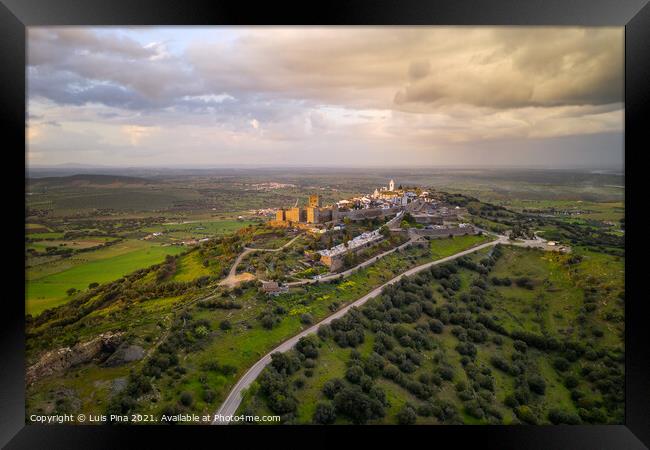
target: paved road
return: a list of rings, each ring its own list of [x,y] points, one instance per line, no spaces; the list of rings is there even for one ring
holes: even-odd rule
[[[339,310],[318,323],[306,329],[277,346],[254,364],[242,377],[232,389],[228,396],[217,411],[213,425],[226,425],[228,422],[218,420],[220,415],[225,417],[234,415],[242,400],[242,391],[251,385],[263,370],[271,361],[271,354],[277,352],[286,352],[296,345],[299,339],[307,335],[317,332],[319,327],[345,315],[353,307],[357,307],[380,294],[384,287],[400,281],[403,277],[412,275],[435,265],[441,264],[499,243],[507,243],[503,236],[495,240],[460,252],[453,255],[412,268],[393,278],[347,306]]]

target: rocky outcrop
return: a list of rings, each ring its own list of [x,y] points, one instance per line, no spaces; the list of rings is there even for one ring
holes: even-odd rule
[[[26,375],[26,382],[28,386],[41,378],[60,373],[71,367],[88,362],[99,356],[113,353],[121,343],[123,332],[105,332],[88,341],[75,344],[73,347],[66,347],[50,351],[43,354],[35,364],[27,368]]]
[[[144,356],[144,349],[137,345],[130,345],[126,344],[123,344],[111,355],[108,358],[104,363],[104,366],[108,367],[112,367],[119,366],[124,364],[142,359]]]

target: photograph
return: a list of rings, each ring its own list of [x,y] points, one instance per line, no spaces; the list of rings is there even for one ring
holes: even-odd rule
[[[358,425],[625,425],[626,412],[625,27],[610,26],[33,26],[25,28],[25,424],[40,425]]]

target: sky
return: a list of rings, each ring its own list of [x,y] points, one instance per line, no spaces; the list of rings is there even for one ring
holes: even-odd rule
[[[33,167],[77,164],[118,167],[338,166],[362,167],[499,166],[540,167],[594,167],[623,168],[623,97],[624,55],[624,28],[474,27],[390,27],[28,27],[27,82],[27,164]]]

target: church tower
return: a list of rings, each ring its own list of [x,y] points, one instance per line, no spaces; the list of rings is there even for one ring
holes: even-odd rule
[[[389,191],[394,191],[395,189],[395,184],[393,179],[391,179],[389,183]]]

